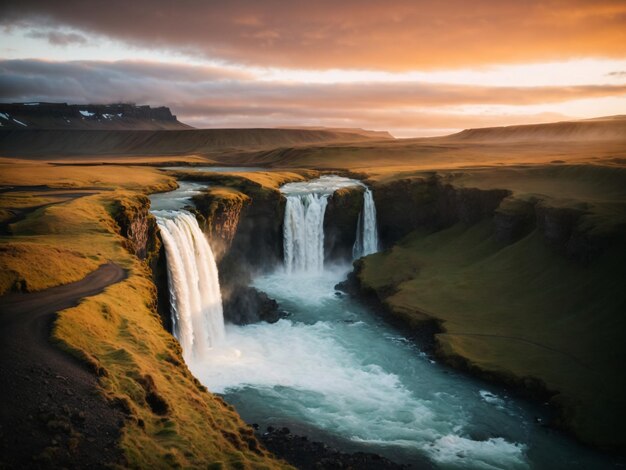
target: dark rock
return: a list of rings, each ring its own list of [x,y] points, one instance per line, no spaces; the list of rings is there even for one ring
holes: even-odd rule
[[[277,302],[269,297],[264,293],[252,287],[247,286],[235,285],[227,292],[223,294],[224,320],[237,325],[244,325],[264,321],[270,323],[274,323],[287,315],[280,310]]]
[[[127,241],[127,249],[141,259],[146,259],[149,254],[153,254],[158,248],[155,243],[156,239],[155,235],[157,231],[156,222],[153,216],[149,214],[150,204],[149,199],[145,196],[137,196],[131,199],[125,198],[116,200],[112,207],[112,214],[120,229],[120,233]]]
[[[282,230],[285,206],[285,201],[279,191],[275,190],[247,191],[251,199],[251,203],[242,209],[236,231],[229,249],[220,262],[220,276],[224,270],[224,278],[240,278],[242,272],[268,271],[282,263],[283,255],[283,241]]]
[[[535,226],[535,208],[536,200],[525,201],[517,199],[513,197],[508,197],[503,200],[499,207],[495,210],[493,218],[494,228],[494,233],[497,240],[506,243],[512,243],[522,238],[529,233]]]
[[[155,240],[159,247],[157,254],[153,259],[150,265],[152,273],[152,278],[157,290],[157,304],[156,309],[159,316],[164,327],[167,331],[172,332],[173,325],[171,316],[170,297],[168,278],[166,253],[162,241],[160,233],[156,231]]]
[[[307,437],[292,434],[288,428],[276,429],[269,425],[266,432],[258,436],[265,447],[278,457],[283,459],[300,470],[337,469],[380,470],[409,468],[406,465],[399,465],[377,454],[360,452],[352,453],[342,452],[321,442],[311,441]],[[421,466],[414,464],[410,468],[432,468],[425,464]]]
[[[539,203],[536,207],[537,226],[542,232],[547,243],[555,247],[565,248],[579,220],[585,212],[570,208],[561,208],[548,206],[544,203]]]
[[[221,260],[225,254],[230,250],[238,230],[240,220],[245,208],[252,203],[248,197],[241,193],[239,197],[228,198],[216,196],[210,191],[208,191],[193,197],[196,213],[202,215],[199,218],[204,231],[209,238],[212,250],[217,260]]]
[[[364,187],[356,187],[344,188],[336,191],[329,199],[324,218],[324,241],[325,259],[329,261],[348,261],[352,259],[352,251],[355,239],[359,215],[363,207],[363,199]]]
[[[387,183],[374,185],[373,195],[377,209],[379,235],[383,246],[389,246],[417,228],[422,227],[435,227],[438,216],[435,193],[433,190],[434,178],[406,178]]]
[[[595,230],[593,221],[588,220],[588,208],[583,204],[579,207],[557,207],[548,202],[534,198],[522,200],[512,196],[510,191],[503,189],[486,190],[454,186],[455,175],[425,174],[419,177],[413,177],[375,184],[373,192],[378,214],[379,235],[383,246],[390,246],[414,230],[437,231],[459,223],[471,225],[490,218],[493,222],[493,233],[496,240],[505,243],[515,242],[536,229],[540,231],[551,248],[568,257],[587,265],[599,256],[607,245],[614,242],[618,235]]]
[[[460,222],[470,225],[492,215],[504,198],[510,195],[510,191],[497,189],[491,190],[482,190],[474,188],[460,188],[453,185],[451,177],[445,178],[435,174],[420,176],[375,185],[373,192],[378,214],[379,233],[383,246],[390,246],[415,229],[438,230]]]
[[[586,225],[587,207],[583,205],[577,208],[567,207],[552,207],[543,202],[537,204],[535,212],[538,229],[542,231],[546,243],[554,249],[572,259],[587,265],[598,257],[603,251],[619,234],[602,233],[602,231],[593,231],[593,224]]]
[[[2,103],[0,107],[0,112],[10,115],[12,119],[7,121],[4,125],[21,130],[46,129],[98,129],[102,130],[123,129],[184,129],[190,127],[179,122],[167,107],[152,107],[144,105],[140,106],[130,103],[106,104],[84,104],[80,105],[63,103],[40,103],[36,105],[29,105],[21,103]],[[27,128],[18,124],[13,124],[14,118],[27,124]]]

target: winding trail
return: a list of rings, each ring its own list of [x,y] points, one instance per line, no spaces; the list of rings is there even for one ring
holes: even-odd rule
[[[96,376],[83,363],[54,345],[51,340],[51,331],[58,311],[78,305],[83,298],[95,295],[127,277],[127,272],[116,264],[110,262],[101,266],[80,281],[28,294],[10,294],[0,298],[0,468],[48,468],[51,464],[73,468],[101,468],[110,463],[123,463],[121,451],[117,447],[123,415],[108,405],[98,391]]]
[[[11,235],[10,225],[21,221],[27,218],[29,215],[37,210],[47,208],[55,205],[62,204],[75,199],[87,196],[99,194],[95,192],[67,192],[63,193],[53,194],[52,197],[62,198],[61,200],[42,204],[25,208],[15,208],[11,207],[5,208],[14,215],[10,218],[0,223],[0,235]],[[4,191],[0,191],[1,194]]]

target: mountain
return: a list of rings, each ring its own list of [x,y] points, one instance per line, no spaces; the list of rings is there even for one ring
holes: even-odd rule
[[[180,122],[167,107],[138,106],[133,104],[93,104],[81,105],[62,103],[0,103],[0,130],[11,129],[77,130],[159,130],[190,129],[190,126]]]

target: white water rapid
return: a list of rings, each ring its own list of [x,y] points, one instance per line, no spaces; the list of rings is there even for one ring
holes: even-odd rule
[[[202,362],[207,358],[210,349],[221,342],[225,335],[221,296],[217,268],[213,253],[204,234],[199,227],[195,217],[190,213],[182,210],[170,211],[157,211],[153,212],[156,217],[166,252],[172,323],[174,334],[182,346],[184,358],[189,365]]]
[[[283,236],[283,243],[285,268],[288,273],[299,272],[320,273],[324,268],[324,217],[329,197],[338,189],[355,186],[365,186],[360,181],[332,175],[305,182],[289,183],[283,186],[281,190],[287,199],[284,221]],[[355,258],[378,251],[378,237],[376,219],[376,210],[371,190],[366,187],[364,195],[364,206],[359,219],[353,253]]]

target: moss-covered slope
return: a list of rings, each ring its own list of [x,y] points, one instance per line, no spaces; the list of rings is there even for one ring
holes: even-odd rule
[[[623,176],[620,169],[563,169],[558,172],[559,181],[539,188],[551,175],[516,172],[508,187],[506,173],[497,179],[497,169],[482,175],[449,176],[435,183],[427,177],[409,184],[405,178],[378,185],[377,207],[390,235],[405,234],[391,229],[414,220],[413,231],[397,242],[388,235],[389,250],[367,257],[357,265],[356,278],[362,291],[375,295],[393,318],[416,330],[437,323],[436,353],[451,364],[523,388],[539,397],[552,396],[561,413],[559,422],[586,442],[615,449],[625,444],[623,401],[626,385],[621,369],[626,358],[623,332],[626,327],[626,254],[622,248],[626,237],[621,221],[626,211],[626,200],[620,187]],[[395,188],[406,196],[397,200],[400,208],[387,205],[385,193]],[[490,192],[506,188],[509,196],[501,195],[499,204],[491,204]],[[590,180],[586,186],[580,179],[601,175],[603,192]],[[563,187],[580,188],[566,199]],[[587,204],[580,207],[580,198],[587,198]],[[457,191],[452,199],[446,193]],[[442,206],[442,201],[457,202]],[[486,205],[471,203],[482,200]],[[477,208],[468,212],[461,208]],[[595,197],[589,192],[595,187]]]
[[[147,204],[144,194],[149,191],[171,187],[173,179],[153,169],[115,168],[114,173],[100,167],[67,167],[29,166],[29,174],[19,170],[11,179],[12,169],[2,174],[3,184],[33,184],[40,172],[49,185],[61,180],[66,187],[80,189],[85,183],[98,189],[94,194],[44,208],[11,225],[11,235],[1,237],[0,264],[2,272],[17,271],[24,284],[33,290],[69,282],[107,261],[111,261],[129,271],[126,279],[109,287],[101,294],[84,300],[79,306],[60,312],[52,335],[59,345],[88,365],[99,376],[99,393],[114,407],[124,413],[120,447],[130,468],[286,468],[286,464],[273,458],[257,441],[252,430],[242,421],[233,408],[206,390],[190,373],[183,361],[180,346],[164,328],[155,310],[156,292],[147,263],[139,259],[135,253],[149,257],[156,250],[149,243],[143,244]],[[38,265],[38,270],[16,270],[14,253],[19,252],[24,263]],[[9,288],[18,285],[11,278],[6,284]]]

